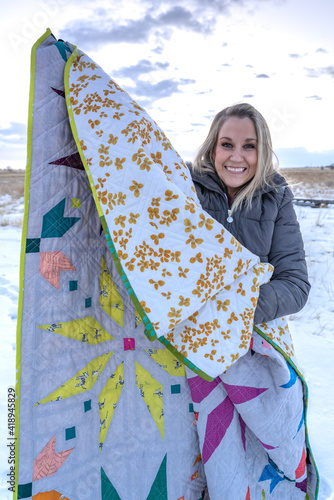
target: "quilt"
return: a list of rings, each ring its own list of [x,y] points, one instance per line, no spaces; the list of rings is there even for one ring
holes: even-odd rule
[[[195,500],[306,499],[312,500],[318,497],[319,479],[308,436],[306,422],[308,392],[305,380],[298,368],[286,317],[262,325],[252,325],[260,286],[269,280],[274,269],[242,246],[224,227],[210,217],[200,206],[187,167],[159,126],[100,66],[73,45],[55,38],[49,28],[32,48],[24,222],[22,238],[20,293],[17,336],[16,469],[15,499],[51,500]]]

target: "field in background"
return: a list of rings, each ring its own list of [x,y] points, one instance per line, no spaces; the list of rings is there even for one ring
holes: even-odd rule
[[[327,167],[305,167],[307,168],[281,169],[280,171],[284,177],[288,180],[296,197],[317,198],[329,199],[334,200],[334,169]],[[8,225],[20,227],[22,225],[24,193],[24,186],[25,170],[0,170],[0,226],[4,226]]]
[[[5,226],[9,225],[19,227],[22,225],[23,215],[24,189],[25,170],[0,170],[0,226]]]
[[[282,169],[280,171],[290,184],[295,196],[297,197],[314,198],[321,198],[330,200],[334,200],[334,170],[329,167],[308,167],[304,168]]]

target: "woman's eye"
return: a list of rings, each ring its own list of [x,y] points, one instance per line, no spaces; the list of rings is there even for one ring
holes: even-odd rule
[[[223,147],[229,148],[232,147],[232,144],[227,142],[224,142],[221,144],[222,146]]]
[[[245,149],[255,149],[255,145],[253,144],[246,144],[245,147]]]

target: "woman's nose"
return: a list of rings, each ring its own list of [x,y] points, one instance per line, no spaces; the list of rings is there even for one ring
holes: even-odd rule
[[[242,161],[243,159],[242,151],[238,148],[235,148],[232,153],[230,157],[231,160],[238,162],[238,161]]]

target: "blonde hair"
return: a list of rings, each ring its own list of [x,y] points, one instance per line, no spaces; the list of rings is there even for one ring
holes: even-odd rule
[[[252,202],[255,191],[269,185],[274,185],[272,178],[276,170],[273,163],[273,152],[270,132],[267,124],[263,116],[252,105],[245,103],[240,103],[228,107],[217,113],[213,120],[207,137],[199,149],[193,163],[193,168],[199,172],[211,171],[216,172],[214,158],[214,153],[218,139],[218,135],[221,128],[227,119],[233,116],[241,119],[248,118],[252,120],[257,134],[257,147],[258,159],[257,168],[253,179],[238,192],[233,202],[231,209],[231,214],[244,202],[249,209]]]

